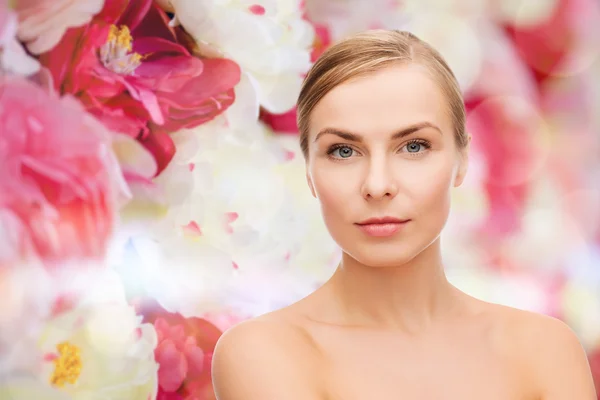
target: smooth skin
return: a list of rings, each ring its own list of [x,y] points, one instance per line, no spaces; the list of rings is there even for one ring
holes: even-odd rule
[[[287,307],[236,325],[220,338],[213,357],[213,382],[217,400],[362,400],[366,399],[447,400],[597,400],[587,357],[576,336],[561,320],[478,300],[455,288],[445,276],[440,248],[440,235],[449,214],[451,190],[462,183],[468,167],[468,148],[458,150],[445,97],[424,68],[417,64],[392,65],[375,73],[345,82],[328,93],[312,111],[307,177],[310,190],[319,201],[326,226],[343,251],[342,262],[332,277],[314,293]],[[369,237],[354,224],[365,219],[387,216],[410,220],[392,237]]]

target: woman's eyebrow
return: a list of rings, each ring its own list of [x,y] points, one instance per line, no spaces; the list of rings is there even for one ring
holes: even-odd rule
[[[401,129],[393,134],[389,139],[394,140],[404,137],[422,129],[427,128],[432,128],[436,130],[441,133],[441,129],[436,125],[428,121],[424,121],[410,125]],[[321,130],[316,136],[314,141],[316,142],[321,136],[328,134],[332,134],[340,137],[346,140],[360,143],[364,141],[362,136],[359,134],[340,129],[327,127]]]

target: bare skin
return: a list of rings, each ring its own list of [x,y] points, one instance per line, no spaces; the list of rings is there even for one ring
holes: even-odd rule
[[[342,262],[330,280],[309,296],[292,305],[238,325],[226,332],[217,344],[213,360],[213,383],[218,400],[360,400],[365,399],[456,400],[597,400],[585,352],[571,329],[556,319],[481,301],[462,292],[449,283],[444,272],[439,237],[449,214],[451,189],[461,184],[467,171],[468,149],[457,149],[444,95],[422,67],[412,64],[389,67],[373,74],[341,84],[326,95],[312,111],[307,179],[310,190],[318,200],[329,232],[343,250]],[[386,237],[371,237],[356,225],[365,218],[391,216],[409,221],[396,234]],[[358,140],[333,131],[351,132],[362,137]],[[409,128],[409,134],[394,135]]]
[[[541,400],[596,399],[591,376],[584,351],[571,330],[562,322],[548,317],[483,302],[464,296],[464,309],[418,333],[370,326],[345,326],[317,320],[311,313],[320,294],[316,294],[294,305],[243,323],[228,331],[218,343],[213,370],[214,387],[219,400],[287,399],[294,400],[322,400],[403,399],[436,400],[440,399]]]

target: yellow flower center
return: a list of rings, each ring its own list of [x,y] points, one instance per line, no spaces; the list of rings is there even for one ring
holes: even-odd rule
[[[135,52],[132,53],[132,48],[133,38],[128,27],[126,26],[117,27],[116,25],[111,25],[107,41],[100,49],[100,59],[105,67],[114,72],[124,75],[131,75],[141,63],[143,56]]]
[[[57,345],[59,356],[53,360],[55,368],[50,379],[51,384],[58,387],[63,387],[66,383],[75,384],[80,375],[82,366],[80,351],[78,347],[68,342],[64,342]]]
[[[128,26],[122,26],[119,28],[115,25],[111,25],[108,38],[108,42],[116,43],[119,47],[124,48],[128,51],[132,51],[132,45],[133,39],[129,30]]]

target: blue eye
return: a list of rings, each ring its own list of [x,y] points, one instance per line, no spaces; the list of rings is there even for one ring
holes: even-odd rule
[[[425,141],[419,140],[414,140],[404,145],[406,146],[402,147],[407,149],[405,151],[413,155],[418,155],[431,148],[431,147],[430,143]]]
[[[337,158],[348,158],[352,156],[354,150],[351,148],[347,146],[339,146],[331,149],[328,153],[329,155],[333,155]],[[339,153],[336,156],[335,153]]]
[[[419,152],[422,146],[422,144],[418,143],[409,143],[407,146],[407,151],[413,153]]]

